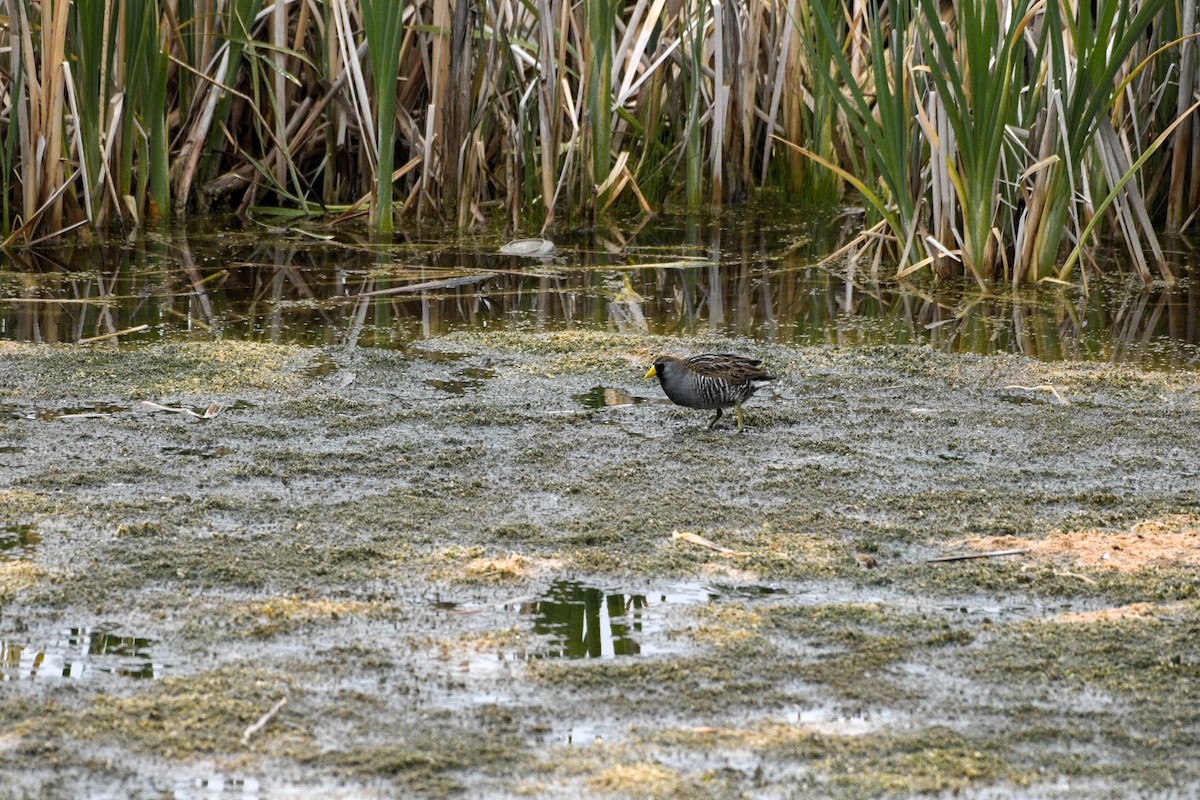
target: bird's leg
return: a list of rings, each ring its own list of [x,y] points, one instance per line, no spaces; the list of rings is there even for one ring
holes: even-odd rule
[[[736,404],[737,418],[737,430],[739,434],[742,431],[743,421],[741,403]]]
[[[712,419],[707,427],[710,431],[716,423],[722,416],[722,409],[717,407],[715,416]]]

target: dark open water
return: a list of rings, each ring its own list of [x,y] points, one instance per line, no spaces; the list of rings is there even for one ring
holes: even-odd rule
[[[480,328],[538,331],[569,329],[633,331],[682,336],[707,332],[802,344],[913,343],[953,352],[1020,353],[1039,358],[1133,363],[1152,368],[1192,367],[1200,362],[1200,288],[1189,278],[1198,256],[1182,242],[1170,255],[1180,285],[1145,287],[1109,263],[1107,277],[1089,276],[1088,291],[1061,285],[1016,291],[1000,286],[989,296],[972,284],[898,283],[872,275],[867,260],[816,265],[846,239],[845,226],[825,218],[779,219],[776,214],[723,215],[718,221],[665,216],[640,226],[614,226],[586,236],[560,232],[550,234],[560,253],[552,261],[498,255],[503,238],[486,234],[465,238],[438,231],[398,234],[394,244],[378,245],[364,234],[342,230],[261,228],[228,229],[214,223],[167,229],[129,240],[0,255],[0,339],[67,344],[100,336],[125,343],[173,340],[244,339],[277,342],[395,347],[454,330]]]

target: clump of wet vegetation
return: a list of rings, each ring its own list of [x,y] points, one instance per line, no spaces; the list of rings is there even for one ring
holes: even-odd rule
[[[300,368],[310,360],[311,354],[296,349],[251,342],[227,341],[218,343],[170,343],[151,348],[122,351],[104,349],[80,350],[13,345],[0,349],[0,362],[7,377],[2,395],[29,401],[51,401],[84,396],[93,401],[115,397],[131,400],[156,400],[167,397],[224,396],[240,391],[284,391],[296,385]],[[44,381],[45,374],[57,375],[60,380]]]
[[[597,385],[651,395],[641,380],[648,359],[671,344],[656,337],[574,332],[564,334],[464,333],[423,343],[427,351],[460,353],[449,368],[490,370],[469,396],[436,388],[449,363],[426,357],[372,357],[271,345],[266,368],[248,350],[145,348],[107,354],[105,371],[90,374],[91,353],[58,349],[54,376],[40,371],[41,348],[7,349],[0,363],[10,405],[76,408],[103,398],[122,409],[87,417],[15,416],[2,421],[28,448],[7,461],[0,511],[0,605],[6,686],[0,713],[16,722],[13,747],[0,750],[0,774],[36,795],[73,796],[92,779],[162,788],[175,775],[200,775],[215,758],[223,771],[311,787],[338,780],[366,790],[405,783],[430,798],[467,793],[688,797],[778,791],[797,785],[836,798],[1021,790],[1053,797],[1061,780],[1103,795],[1197,785],[1191,766],[1170,755],[1195,749],[1198,624],[1192,542],[1198,513],[1186,455],[1200,448],[1196,377],[1010,358],[969,359],[912,348],[799,348],[712,337],[705,347],[754,353],[782,372],[778,386],[748,405],[746,431],[706,430],[704,416],[654,402],[594,408],[575,399]],[[1013,384],[1055,386],[1070,405],[991,402]],[[160,394],[160,402],[224,409],[207,418],[139,405],[149,388],[162,391],[174,369],[185,392]],[[355,382],[325,381],[304,373],[320,357],[356,371]],[[30,752],[54,753],[78,766],[56,774],[27,767]],[[555,586],[597,587],[592,606]],[[1145,419],[1164,404],[1172,407],[1172,429]]]
[[[1086,619],[1061,618],[1010,626],[979,661],[975,671],[1004,684],[1014,679],[1027,685],[1032,694],[1041,696],[1056,690],[1096,689],[1110,693],[1151,714],[1162,711],[1195,721],[1200,710],[1191,700],[1191,687],[1200,669],[1200,647],[1196,635],[1200,630],[1200,606],[1195,601],[1152,607],[1148,613],[1121,617]],[[1167,699],[1177,697],[1181,702],[1172,705]]]
[[[496,735],[494,728],[484,731],[460,726],[449,714],[433,724],[427,723],[388,743],[371,746],[341,748],[313,757],[308,763],[346,775],[370,778],[383,778],[392,783],[402,783],[406,790],[418,796],[435,797],[457,796],[468,790],[472,778],[478,780],[480,775],[497,780],[512,781],[519,778],[534,760],[524,740],[515,736]]]
[[[335,625],[344,618],[353,616],[364,617],[370,616],[395,618],[403,612],[382,603],[325,598],[305,599],[294,596],[284,597],[274,596],[266,599],[240,604],[229,612],[232,625],[243,630],[244,635],[263,639],[306,628],[315,628],[325,625]]]
[[[922,650],[944,650],[973,642],[975,633],[945,617],[919,615],[880,605],[839,604],[772,608],[764,616],[764,625],[775,635],[790,641],[804,641],[815,655],[810,657],[805,674],[807,680],[824,685],[840,696],[853,701],[876,704],[897,704],[903,700],[905,689],[889,680],[889,668],[910,661],[920,662]]]
[[[12,698],[5,701],[6,711],[19,712],[5,717],[14,721],[13,733],[26,743],[40,743],[48,747],[60,747],[76,738],[94,742],[123,744],[144,754],[182,761],[202,755],[229,755],[243,750],[243,732],[261,718],[281,696],[297,697],[298,688],[285,675],[251,668],[230,667],[191,676],[165,679],[148,685],[142,692],[113,694],[69,692],[73,703],[47,702],[32,711],[26,699]],[[268,733],[269,747],[280,746],[293,736],[291,731]]]
[[[813,790],[828,784],[839,796],[869,797],[962,792],[974,786],[993,784],[1020,784],[1025,782],[1019,772],[1012,769],[992,742],[941,727],[931,727],[916,733],[885,736],[868,734],[860,737],[826,736],[799,731],[775,729],[775,741],[768,730],[761,748],[764,753],[803,763],[820,776],[805,781]]]
[[[30,589],[38,584],[45,575],[44,570],[29,562],[17,560],[0,564],[0,601],[9,602],[17,595]]]

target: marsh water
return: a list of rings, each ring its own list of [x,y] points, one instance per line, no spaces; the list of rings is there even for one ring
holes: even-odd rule
[[[549,232],[558,254],[544,258],[500,255],[504,237],[486,232],[463,238],[440,230],[405,232],[386,245],[348,229],[250,226],[213,220],[102,243],[69,245],[0,256],[0,338],[49,343],[118,339],[123,342],[234,339],[284,343],[402,348],[415,341],[458,330],[601,330],[674,335],[715,334],[794,344],[927,344],[943,352],[1018,353],[1044,360],[1092,360],[1154,368],[1194,366],[1200,356],[1200,288],[1190,278],[1197,255],[1189,242],[1179,240],[1167,254],[1179,284],[1146,286],[1120,268],[1118,257],[1102,257],[1085,284],[1048,281],[1038,288],[982,290],[971,282],[889,281],[889,269],[852,257],[821,261],[845,242],[854,227],[844,218],[746,212],[705,219],[671,216],[624,226],[615,224],[589,232]],[[479,375],[441,387],[456,394],[471,389]]]

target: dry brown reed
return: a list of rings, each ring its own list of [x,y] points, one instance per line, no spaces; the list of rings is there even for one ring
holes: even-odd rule
[[[10,245],[119,225],[131,227],[165,213],[190,214],[228,206],[244,217],[267,213],[322,215],[337,222],[370,212],[382,228],[394,218],[469,226],[494,218],[523,231],[583,225],[616,206],[651,214],[670,205],[719,207],[757,196],[831,205],[846,191],[859,194],[869,213],[860,247],[905,275],[923,269],[1015,284],[1063,277],[1059,260],[1074,246],[1085,258],[1098,233],[1118,236],[1139,276],[1170,280],[1155,231],[1188,231],[1200,205],[1200,140],[1191,124],[1196,99],[1195,2],[1099,0],[1087,7],[1013,0],[870,2],[863,0],[531,0],[527,2],[416,0],[397,4],[342,0],[1,0],[9,39],[0,76],[4,170],[0,224]],[[395,27],[381,31],[376,6],[396,14]]]

